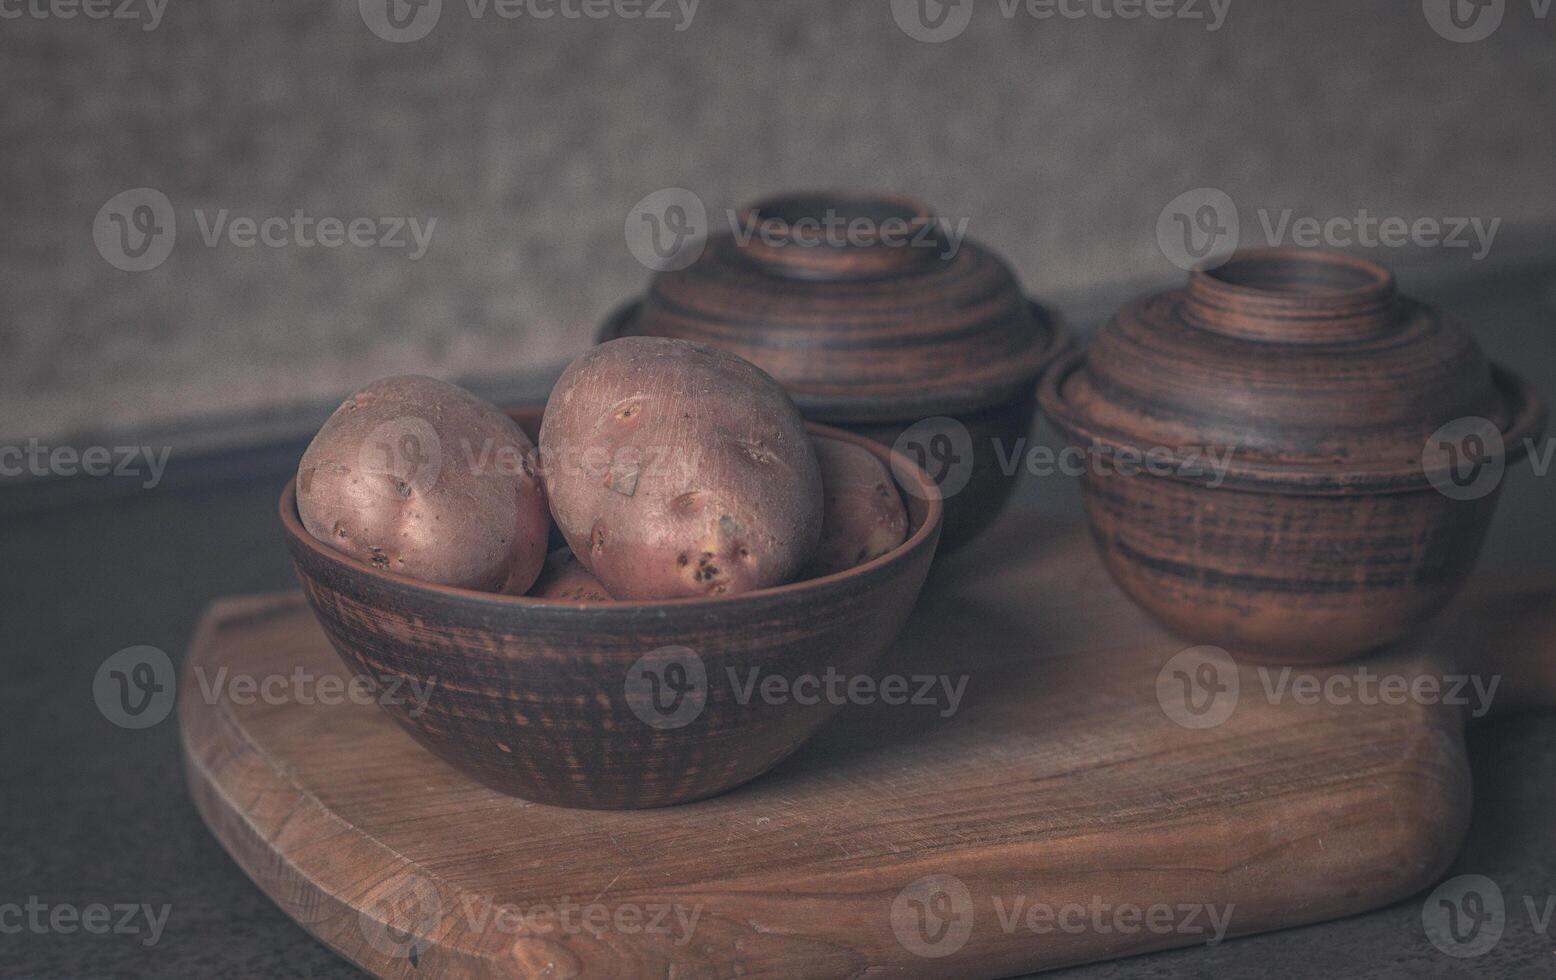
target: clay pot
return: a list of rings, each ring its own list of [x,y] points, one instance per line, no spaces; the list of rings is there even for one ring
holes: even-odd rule
[[[806,417],[855,431],[899,448],[927,467],[946,496],[946,524],[941,552],[962,545],[996,517],[1019,475],[1001,470],[997,443],[1009,459],[1033,423],[1036,381],[1067,345],[1067,332],[1054,316],[1025,297],[1009,267],[990,251],[943,226],[919,203],[883,195],[812,194],[782,197],[760,203],[745,211],[739,229],[711,235],[698,259],[685,269],[657,274],[644,298],[614,312],[600,331],[601,342],[625,335],[668,336],[721,346],[760,366],[784,385]]]
[[[909,510],[910,536],[892,552],[840,573],[727,597],[647,601],[588,602],[485,593],[419,582],[359,562],[314,540],[300,525],[292,483],[283,491],[278,508],[288,548],[308,601],[335,650],[352,673],[402,679],[430,692],[424,706],[407,697],[379,700],[391,717],[421,744],[464,774],[503,792],[544,803],[594,809],[652,808],[705,798],[752,780],[795,750],[840,707],[833,699],[800,697],[802,678],[867,674],[907,620],[929,569],[944,513],[933,484],[923,471],[865,438],[812,423],[811,433],[864,445],[892,469]],[[785,678],[796,696],[778,699],[741,693],[751,676]],[[540,406],[511,412],[533,438],[539,428]]]
[[[1391,273],[1375,263],[1338,254],[1296,249],[1264,249],[1239,252],[1216,270],[1192,272],[1187,287],[1136,300],[1104,325],[1086,353],[1070,355],[1043,379],[1040,402],[1061,432],[1087,456],[1083,488],[1095,540],[1113,577],[1137,602],[1182,636],[1252,659],[1311,664],[1343,660],[1399,638],[1441,609],[1460,587],[1475,561],[1496,502],[1501,470],[1543,432],[1545,408],[1522,380],[1488,363],[1475,340],[1456,323],[1397,293]]]

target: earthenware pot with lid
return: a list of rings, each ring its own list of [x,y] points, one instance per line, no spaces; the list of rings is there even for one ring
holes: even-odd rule
[[[760,366],[784,385],[806,418],[844,427],[901,449],[931,470],[947,499],[942,552],[966,542],[994,518],[1017,477],[1000,464],[1016,456],[1034,418],[1036,381],[1067,345],[1067,333],[1055,316],[1025,296],[1006,262],[915,201],[878,194],[796,194],[763,201],[741,212],[730,228],[709,236],[700,255],[687,268],[657,273],[644,297],[616,311],[601,329],[601,341],[627,335],[671,336],[723,347]]]
[[[1042,408],[1085,458],[1083,489],[1095,540],[1113,577],[1138,603],[1183,636],[1252,659],[1311,664],[1341,660],[1398,639],[1442,607],[1464,581],[1480,549],[1505,469],[1544,431],[1545,407],[1522,379],[1488,361],[1472,336],[1455,321],[1397,292],[1392,275],[1379,264],[1341,254],[1297,249],[1260,249],[1236,253],[1221,267],[1191,273],[1187,287],[1136,300],[1104,325],[1086,352],[1069,355],[1043,379]]]

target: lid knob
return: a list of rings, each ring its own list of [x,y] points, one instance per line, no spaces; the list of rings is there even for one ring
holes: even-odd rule
[[[741,256],[776,274],[802,279],[868,279],[898,275],[923,262],[945,257],[939,224],[925,205],[915,200],[889,195],[835,193],[789,194],[760,201],[746,210],[737,239]]]
[[[1373,262],[1334,252],[1293,248],[1267,248],[1238,251],[1219,267],[1191,272],[1183,315],[1196,326],[1223,335],[1275,343],[1310,344],[1353,342],[1379,336],[1399,322],[1395,283],[1390,271]]]

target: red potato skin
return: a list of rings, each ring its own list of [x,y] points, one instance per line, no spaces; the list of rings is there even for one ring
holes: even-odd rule
[[[547,557],[539,577],[528,594],[532,596],[571,602],[610,602],[613,598],[593,574],[588,571],[568,547],[563,546],[550,553]]]
[[[376,381],[352,395],[331,415],[303,455],[297,474],[298,512],[304,526],[314,538],[375,567],[423,581],[484,591],[522,594],[534,583],[544,561],[549,529],[549,515],[532,442],[507,415],[458,386],[423,376],[397,376]]]
[[[797,409],[774,379],[740,357],[703,345],[661,338],[628,337],[605,343],[583,354],[565,371],[548,400],[540,435],[543,472],[554,519],[577,557],[618,600],[730,595],[792,581],[810,558],[820,535],[823,507],[819,464]]]
[[[839,440],[818,437],[813,440],[822,475],[825,507],[822,533],[815,555],[804,576],[810,578],[846,570],[885,554],[907,539],[908,515],[892,476],[878,458],[859,446]]]

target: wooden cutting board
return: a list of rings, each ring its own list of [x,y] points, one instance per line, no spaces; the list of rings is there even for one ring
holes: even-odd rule
[[[1447,868],[1467,828],[1471,795],[1462,730],[1484,701],[1456,672],[1474,671],[1497,711],[1550,702],[1556,689],[1556,593],[1547,582],[1467,595],[1413,647],[1342,667],[1296,672],[1233,666],[1159,630],[1108,582],[1080,526],[1004,521],[983,542],[938,565],[917,613],[875,676],[903,676],[905,704],[850,704],[819,736],[768,776],[713,801],[635,813],[571,811],[510,799],[464,778],[421,749],[365,696],[328,695],[317,679],[344,673],[298,593],[220,600],[205,613],[185,666],[180,705],[189,787],[202,817],[238,863],[289,915],[344,957],[384,977],[996,977],[1325,920],[1395,901],[1427,887]],[[292,678],[256,697],[238,676]],[[1400,685],[1444,683],[1400,699]]]

